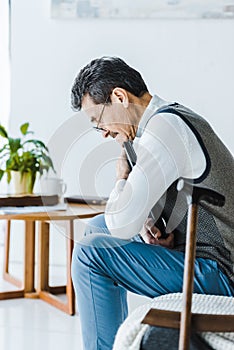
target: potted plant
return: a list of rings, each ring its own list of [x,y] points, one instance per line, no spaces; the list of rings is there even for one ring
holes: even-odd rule
[[[47,173],[50,168],[55,172],[52,160],[49,155],[49,151],[45,144],[42,141],[28,137],[29,134],[33,134],[33,132],[28,130],[29,126],[29,123],[25,123],[20,126],[20,130],[22,135],[20,138],[13,138],[9,136],[5,128],[0,124],[0,133],[3,143],[2,148],[0,145],[0,182],[4,174],[6,174],[8,184],[14,177],[15,187],[15,193],[33,193],[33,189],[37,173],[41,176],[46,171]]]

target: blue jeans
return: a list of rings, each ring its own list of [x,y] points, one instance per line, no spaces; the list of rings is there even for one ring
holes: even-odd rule
[[[103,214],[99,215],[90,220],[86,232],[86,237],[74,247],[72,266],[72,276],[81,322],[84,350],[108,350],[112,349],[114,338],[119,326],[127,316],[127,307],[126,294],[127,290],[138,294],[147,296],[151,298],[168,293],[181,292],[183,279],[184,253],[172,250],[159,246],[146,244],[137,239],[125,240],[111,236],[106,226]],[[229,285],[227,277],[220,271],[215,261],[201,258],[196,258],[195,265],[194,292],[198,293],[224,295],[231,296],[233,291]]]

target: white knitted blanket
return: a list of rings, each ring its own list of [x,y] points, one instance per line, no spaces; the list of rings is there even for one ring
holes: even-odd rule
[[[151,308],[155,308],[167,310],[181,311],[182,301],[182,293],[173,293],[154,298],[151,302],[150,302],[139,307],[132,312],[123,323],[118,330],[113,348],[113,350],[139,350],[142,337],[149,326],[141,323],[141,322],[147,313]],[[215,314],[234,314],[234,298],[222,296],[195,294],[193,295],[192,312],[196,313]],[[202,332],[201,335],[204,340],[215,350],[234,350],[234,332],[230,333],[220,333]]]

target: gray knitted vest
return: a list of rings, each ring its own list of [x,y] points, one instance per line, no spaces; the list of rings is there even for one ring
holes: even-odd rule
[[[234,185],[234,160],[231,154],[215,133],[206,120],[189,109],[181,105],[175,103],[166,107],[161,107],[156,114],[166,112],[175,114],[181,118],[188,125],[195,135],[202,148],[206,158],[206,169],[200,178],[192,179],[194,183],[199,183],[207,187],[211,188],[224,195],[226,200],[224,207],[220,208],[201,202],[198,215],[197,245],[196,254],[197,257],[208,258],[217,261],[220,268],[229,278],[234,285]],[[187,218],[186,201],[178,197],[178,193],[176,189],[176,183],[173,183],[161,199],[158,204],[163,203],[161,213],[166,223],[170,222],[171,215],[174,215],[174,223],[177,219],[178,225],[172,230],[175,234],[175,250],[181,251],[185,251],[185,241]],[[167,232],[171,228],[167,226]]]

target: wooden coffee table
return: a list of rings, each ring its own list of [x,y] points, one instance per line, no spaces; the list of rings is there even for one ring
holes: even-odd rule
[[[0,300],[6,299],[26,297],[27,298],[40,298],[61,310],[71,315],[75,314],[75,299],[73,287],[71,279],[71,262],[74,243],[74,221],[78,219],[90,218],[96,215],[104,212],[104,206],[97,205],[75,204],[70,204],[66,211],[60,211],[24,214],[0,214],[0,220],[7,220],[7,225],[5,245],[4,266],[4,270],[3,275],[4,279],[18,287],[19,289],[15,291],[0,292]],[[49,286],[49,244],[50,228],[51,222],[63,221],[66,225],[67,249],[67,284],[62,286]],[[12,220],[21,220],[25,222],[24,255],[24,274],[23,281],[21,281],[9,273],[10,228]],[[38,244],[38,281],[35,286],[35,277],[35,225],[39,221]],[[65,303],[56,295],[65,293],[67,297]]]

